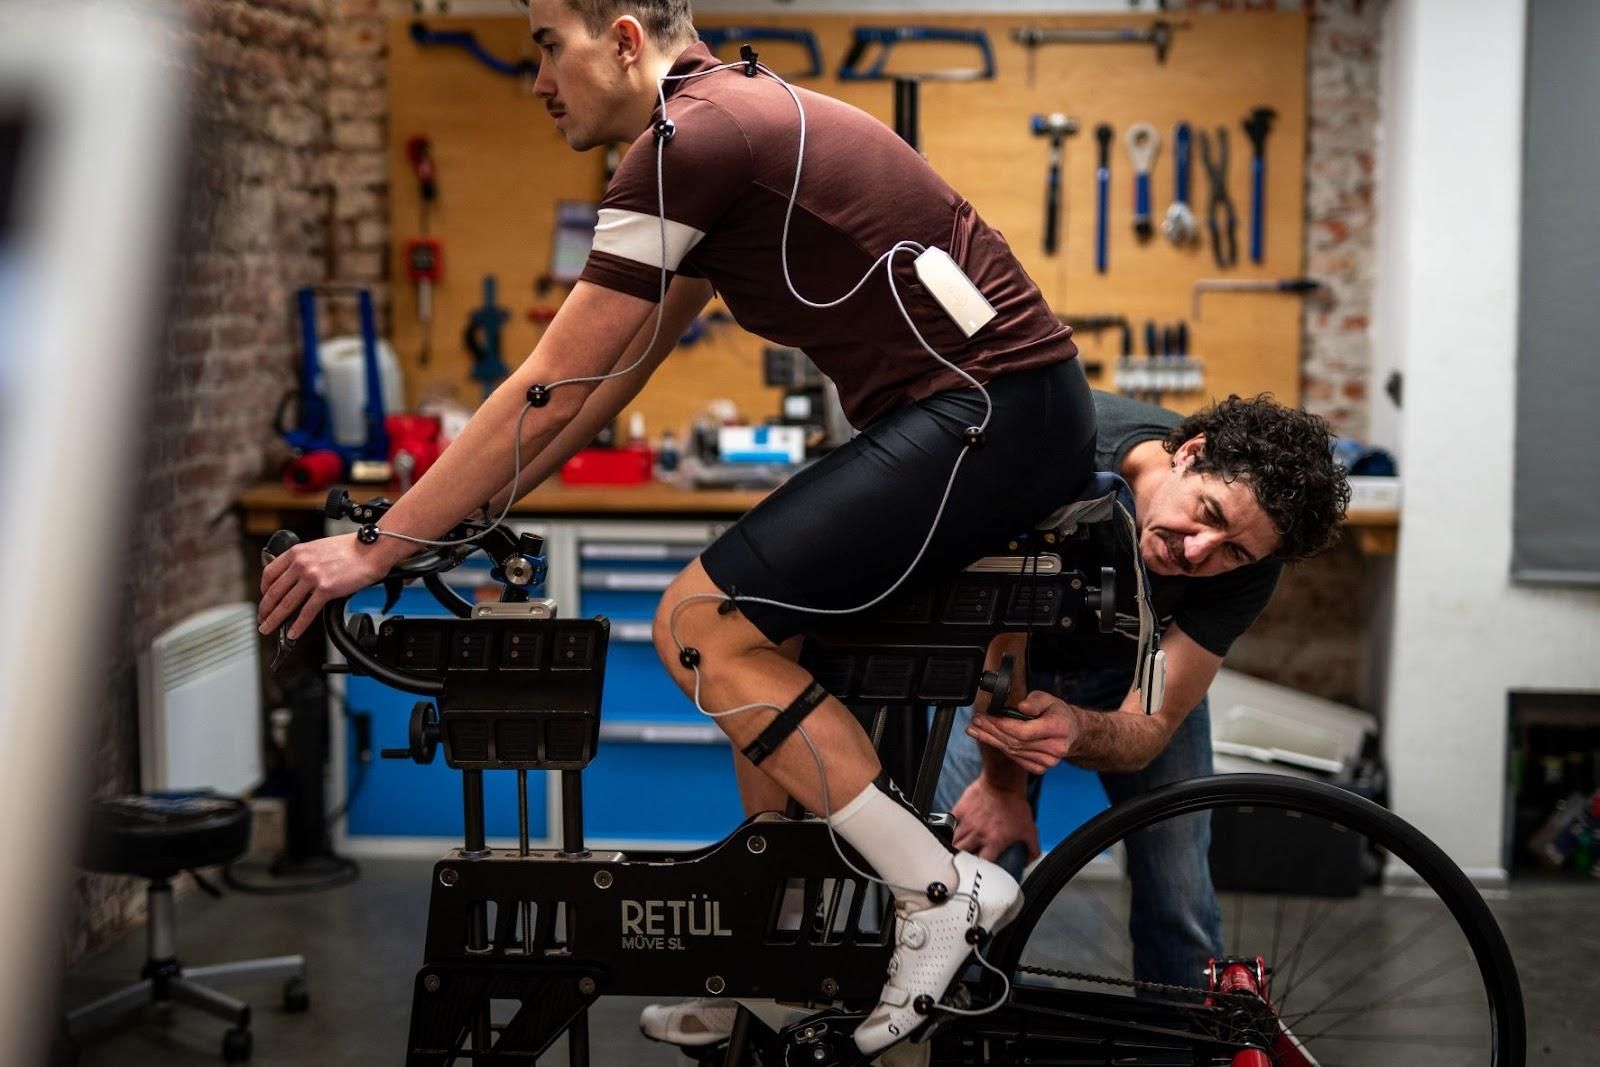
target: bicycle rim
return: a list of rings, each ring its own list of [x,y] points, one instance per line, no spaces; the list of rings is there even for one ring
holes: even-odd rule
[[[1240,774],[1192,780],[1163,788],[1101,813],[1052,851],[1027,880],[1024,912],[994,943],[988,958],[1017,984],[1024,1026],[1032,1011],[1041,1031],[1070,1031],[1086,1010],[1110,1023],[1170,1007],[1157,1024],[1129,1032],[1126,1047],[1106,1045],[1106,1062],[1137,1064],[1230,1064],[1219,1042],[1234,1040],[1260,1048],[1274,1067],[1346,1067],[1403,1062],[1413,1067],[1524,1067],[1526,1038],[1522,999],[1514,965],[1497,924],[1476,889],[1441,849],[1394,814],[1348,791],[1287,776]],[[1136,968],[1130,880],[1117,872],[1114,856],[1127,856],[1130,837],[1192,830],[1195,818],[1207,819],[1214,833],[1209,871],[1217,876],[1222,957],[1265,961],[1266,1011],[1242,1012],[1243,1001],[1205,1000],[1204,963],[1176,967],[1178,981],[1154,982],[1147,935]],[[1353,847],[1363,856],[1369,844],[1390,857],[1389,872],[1410,870],[1403,886],[1371,887],[1357,883],[1352,896],[1296,861],[1297,848],[1312,856]],[[1198,1042],[1186,1053],[1166,1032],[1190,1027],[1206,1031],[1213,1044]],[[1025,1051],[1029,1062],[1048,1062],[1054,1045],[1042,1037]],[[1055,990],[1073,1010],[1053,1024],[1046,1008]],[[1093,1056],[1059,1062],[1093,1063]]]

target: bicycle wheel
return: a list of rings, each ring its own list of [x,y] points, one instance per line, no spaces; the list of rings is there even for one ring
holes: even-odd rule
[[[1177,783],[1101,813],[1051,852],[1027,881],[1025,911],[996,941],[987,956],[1013,983],[1013,997],[1003,1010],[955,1028],[936,1060],[1095,1064],[1350,1067],[1403,1063],[1410,1067],[1524,1067],[1526,1035],[1520,984],[1504,939],[1479,893],[1440,848],[1394,814],[1348,791],[1285,776],[1232,774]],[[1218,909],[1177,934],[1151,913],[1161,894],[1136,899],[1126,866],[1148,860],[1152,845],[1174,832],[1212,836],[1196,865],[1202,883],[1214,876]],[[1389,857],[1387,885],[1378,889],[1347,873],[1372,849]],[[1204,972],[1212,956],[1231,962],[1223,976],[1237,980],[1219,992]],[[1198,899],[1209,899],[1209,884],[1191,890]],[[1321,871],[1316,865],[1341,854],[1344,859]]]

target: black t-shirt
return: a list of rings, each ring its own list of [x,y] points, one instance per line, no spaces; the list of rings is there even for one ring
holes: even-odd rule
[[[1268,559],[1213,577],[1149,575],[1155,607],[1163,631],[1174,623],[1199,645],[1218,656],[1225,656],[1235,639],[1251,625],[1270,600],[1282,570],[1281,562]],[[1097,390],[1092,393],[1097,417],[1096,468],[1119,473],[1129,451],[1142,441],[1163,440],[1182,417],[1160,406]],[[1091,666],[1125,666],[1132,672],[1136,642],[1118,635],[1080,635],[1035,636],[1029,647],[1040,667]]]

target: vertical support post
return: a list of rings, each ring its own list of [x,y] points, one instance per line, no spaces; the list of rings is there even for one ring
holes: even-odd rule
[[[561,774],[563,825],[562,850],[563,855],[583,855],[587,853],[584,842],[582,788],[582,771],[564,769]],[[570,1067],[589,1067],[589,1041],[587,1007],[577,1014],[567,1031]],[[574,916],[568,903],[565,935],[570,946],[574,938]]]
[[[894,82],[894,127],[896,134],[915,150],[920,152],[920,126],[919,101],[920,79],[916,77],[895,77]]]
[[[563,825],[562,852],[567,855],[581,855],[587,852],[584,841],[581,771],[563,770],[561,776]]]
[[[940,705],[935,710],[912,796],[912,804],[923,815],[927,814],[934,798],[949,737],[957,708],[953,705]]]
[[[483,782],[481,770],[463,770],[464,834],[463,856],[476,858],[487,855],[485,840]],[[468,939],[468,951],[485,951],[489,946],[489,937],[486,901],[475,901],[470,905]],[[492,1024],[489,1001],[485,998],[475,1008],[472,1024],[472,1046],[475,1051],[488,1051],[492,1043]]]

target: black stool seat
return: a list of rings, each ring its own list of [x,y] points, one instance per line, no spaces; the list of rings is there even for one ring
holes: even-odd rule
[[[183,870],[225,864],[245,854],[251,831],[251,811],[244,799],[212,793],[159,793],[121,796],[96,801],[92,807],[84,867],[102,873],[133,875],[152,880],[170,879]]]
[[[244,1063],[252,1054],[249,1005],[213,987],[238,982],[283,981],[283,1007],[292,1013],[308,1009],[304,956],[296,955],[187,967],[177,958],[175,905],[171,880],[182,871],[231,863],[248,850],[252,811],[243,799],[211,792],[130,794],[98,800],[92,805],[82,867],[102,873],[137,876],[147,881],[147,958],[138,981],[69,1012],[57,1055],[61,1062],[72,1062],[78,1042],[114,1024],[152,1002],[180,1002],[232,1024],[224,1036],[222,1054],[226,1063]]]

